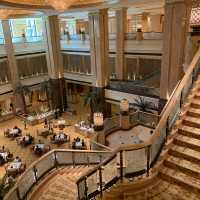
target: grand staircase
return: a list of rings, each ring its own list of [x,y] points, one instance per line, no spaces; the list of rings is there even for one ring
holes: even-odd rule
[[[28,199],[31,200],[77,200],[77,195],[78,197],[77,190],[76,180],[85,172],[91,168],[91,166],[84,165],[74,166],[70,165],[72,166],[65,167],[60,169],[53,173],[49,176],[41,183],[38,186],[32,194]]]
[[[146,181],[146,185],[142,184],[137,180],[133,180],[133,183],[130,182],[116,185],[105,193],[102,200],[144,200],[148,199],[155,200],[160,199],[173,200],[171,199],[180,200],[185,200],[189,199],[198,200],[200,199],[200,76],[193,87],[186,103],[183,107],[181,111],[180,116],[171,132],[167,142],[162,152],[158,163],[155,172],[157,176],[151,179]],[[134,182],[138,182],[135,185]]]
[[[163,167],[159,171],[159,177],[167,182],[181,186],[190,191],[196,193],[200,196],[200,79],[199,77],[193,88],[186,104],[183,108],[183,111],[178,122],[176,128],[172,131],[173,133],[169,139],[167,146],[168,150],[163,163]]]

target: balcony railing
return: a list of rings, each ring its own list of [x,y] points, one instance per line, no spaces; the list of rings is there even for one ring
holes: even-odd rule
[[[53,150],[48,153],[32,164],[19,179],[16,184],[5,197],[4,200],[19,200],[24,199],[27,197],[28,193],[33,186],[37,184],[40,179],[47,173],[51,171],[51,170],[60,166],[67,165],[83,165],[98,164],[102,162],[107,157],[112,153],[108,152],[102,151],[72,150]]]
[[[140,85],[138,81],[123,81],[119,80],[115,79],[117,80],[112,80],[109,82],[109,86],[106,88],[113,90],[120,91],[118,92],[123,92],[131,94],[135,94],[137,95],[153,97],[158,98],[159,96],[159,92],[157,88],[145,86],[144,85]]]
[[[169,132],[175,123],[178,116],[179,116],[181,105],[185,102],[193,83],[197,76],[199,72],[200,66],[200,49],[199,49],[193,59],[184,76],[177,86],[163,110],[160,116],[160,119],[149,141],[139,144],[123,146],[116,150],[112,155],[91,171],[85,174],[77,181],[77,185],[79,197],[78,198],[79,200],[90,199],[98,195],[103,196],[105,190],[109,188],[118,181],[124,182],[123,181],[125,177],[135,177],[144,174],[149,175],[150,170],[154,165],[158,158],[164,144],[167,140]],[[136,112],[132,117],[133,123],[138,117]]]
[[[146,40],[162,40],[163,38],[163,33],[161,32],[144,32],[143,34],[143,38]],[[79,34],[76,34],[68,36],[66,35],[61,35],[61,40],[83,40],[83,37]],[[136,33],[126,33],[125,36],[125,40],[136,40]],[[116,38],[116,34],[114,33],[109,33],[109,39],[111,40],[115,40]],[[86,39],[84,40],[89,40],[89,35],[87,34],[85,34],[84,38]]]

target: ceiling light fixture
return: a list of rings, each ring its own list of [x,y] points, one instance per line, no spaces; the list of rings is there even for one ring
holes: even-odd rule
[[[47,4],[52,6],[55,10],[62,11],[63,11],[69,8],[73,3],[77,2],[77,0],[46,0]]]

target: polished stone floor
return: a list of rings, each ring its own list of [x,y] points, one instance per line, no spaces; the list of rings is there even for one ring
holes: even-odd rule
[[[150,128],[139,125],[137,126],[136,126],[130,130],[126,131],[121,130],[111,133],[106,139],[108,143],[108,146],[112,148],[118,148],[119,146],[124,144],[129,145],[136,143],[137,143],[149,140],[149,139],[151,136],[150,132],[151,130]]]

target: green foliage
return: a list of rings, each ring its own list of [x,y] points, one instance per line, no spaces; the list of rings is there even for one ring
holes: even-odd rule
[[[85,95],[84,100],[84,106],[91,107],[92,105],[93,109],[97,104],[97,101],[96,94],[92,92],[89,92]]]

